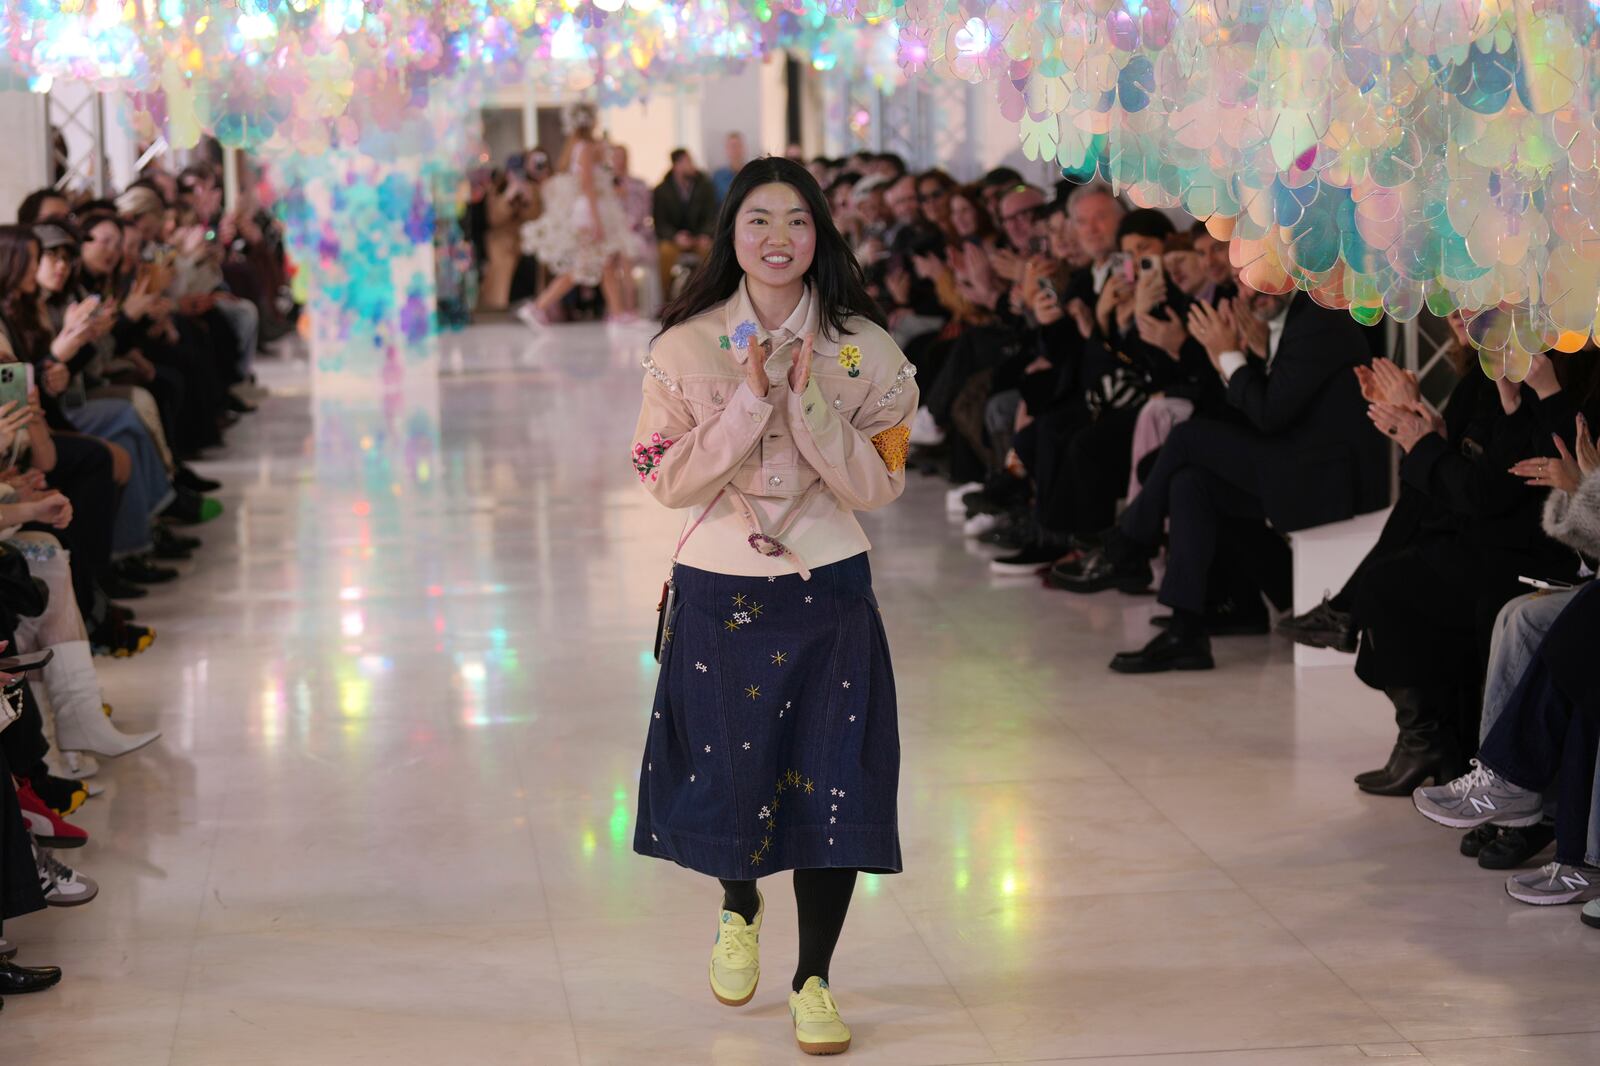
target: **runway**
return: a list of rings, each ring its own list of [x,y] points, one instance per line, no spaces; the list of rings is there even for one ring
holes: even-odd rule
[[[69,859],[101,883],[96,902],[7,923],[24,961],[59,964],[67,974],[56,991],[6,1000],[0,1030],[7,1066],[772,1063],[799,1061],[784,1000],[796,942],[786,874],[766,882],[765,979],[747,1008],[718,1006],[705,983],[720,895],[709,879],[632,854],[633,811],[654,671],[654,606],[679,521],[641,491],[629,461],[644,333],[569,326],[536,343],[521,325],[494,324],[445,338],[436,412],[428,397],[369,413],[313,408],[303,364],[265,367],[274,394],[204,470],[227,481],[226,508],[182,582],[138,607],[160,636],[152,651],[133,661],[97,660],[119,723],[165,730],[157,746],[103,768],[106,791],[75,818],[93,840]],[[1576,909],[1519,905],[1405,800],[1360,795],[1349,778],[1385,757],[1394,734],[1386,704],[1341,668],[1295,670],[1288,644],[1262,637],[1218,641],[1217,672],[1137,678],[1108,673],[1110,655],[1145,642],[1152,599],[1071,596],[996,577],[944,516],[944,484],[916,477],[898,506],[865,517],[901,695],[903,875],[863,879],[833,968],[834,990],[856,1042],[846,1061],[900,1066],[1061,1061],[1135,1066],[1334,1066],[1384,1058],[1456,1066],[1600,1062],[1600,936],[1580,926]]]

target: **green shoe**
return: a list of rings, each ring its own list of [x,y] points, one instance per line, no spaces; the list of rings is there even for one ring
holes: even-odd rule
[[[758,908],[754,921],[747,924],[741,915],[725,910],[721,912],[716,944],[709,966],[709,978],[712,991],[718,1001],[727,1006],[743,1006],[753,997],[759,980],[759,935],[764,915],[764,899],[758,891]]]
[[[849,1049],[852,1035],[840,1018],[837,1006],[823,978],[813,976],[807,979],[800,992],[790,994],[789,1004],[799,1048],[809,1055],[829,1055],[843,1053]]]

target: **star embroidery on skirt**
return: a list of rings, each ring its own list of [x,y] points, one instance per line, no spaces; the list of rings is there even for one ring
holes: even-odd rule
[[[844,798],[846,794],[844,790],[840,789],[837,795],[841,798]]]
[[[776,576],[769,576],[768,580],[770,584],[771,583],[775,583],[777,579],[776,580]]]
[[[738,594],[733,597],[733,605],[737,607],[743,607],[746,605],[747,599],[744,594]]]
[[[756,603],[752,603],[749,613],[752,618],[759,618],[761,613],[764,608],[763,605]]]
[[[834,789],[830,789],[830,794],[834,796],[838,796],[839,794],[837,788],[832,788]]]
[[[806,779],[803,786],[806,793],[811,794],[814,790],[814,784],[810,779]]]
[[[736,631],[740,628],[740,624],[737,620],[732,619],[725,621],[725,630],[732,632]]]
[[[804,602],[807,604],[811,604],[813,601],[813,597],[808,595],[808,596],[804,597]]]
[[[708,667],[702,662],[696,662],[695,665],[696,670],[703,673],[708,671]]]
[[[689,779],[691,783],[695,782],[696,778],[696,774],[691,774]]]
[[[770,830],[775,829],[775,821],[770,819],[766,822],[766,828]]]
[[[830,837],[828,840],[829,846],[833,846],[834,842],[834,838]]]
[[[762,861],[762,856],[760,852],[753,852],[751,856],[751,861],[753,865],[759,866]]]
[[[829,822],[829,824],[835,824],[836,822],[836,817],[830,817]]]
[[[838,804],[832,804],[830,808],[831,811],[836,812],[838,808]]]
[[[754,700],[758,699],[760,695],[759,686],[751,685],[744,691],[749,699]]]
[[[773,654],[771,658],[774,665],[785,665],[787,662],[787,656],[785,652],[780,651]]]
[[[751,743],[747,741],[743,743],[743,750],[747,750],[747,751],[751,749]]]
[[[653,842],[658,842],[658,837],[654,832],[651,835]]]
[[[709,754],[712,750],[710,745],[704,745],[704,752]]]
[[[660,719],[662,717],[660,711],[653,712],[656,719]]]
[[[842,687],[847,690],[851,687],[851,683],[847,680],[842,683]]]
[[[771,816],[771,809],[765,806],[760,809],[759,818],[766,819]]]
[[[850,715],[848,720],[852,723],[856,721],[856,715]]]

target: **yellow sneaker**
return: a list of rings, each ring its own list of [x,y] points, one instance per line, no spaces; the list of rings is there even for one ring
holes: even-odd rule
[[[850,1048],[851,1034],[840,1018],[837,1006],[823,978],[813,976],[807,979],[800,992],[791,994],[789,998],[790,1011],[794,1022],[797,1042],[800,1049],[809,1055],[829,1055],[843,1053]]]
[[[758,908],[754,921],[747,924],[741,915],[725,910],[721,912],[717,939],[709,967],[709,978],[712,991],[718,1001],[727,1006],[743,1006],[753,997],[759,980],[759,935],[764,915],[764,899],[758,891]]]

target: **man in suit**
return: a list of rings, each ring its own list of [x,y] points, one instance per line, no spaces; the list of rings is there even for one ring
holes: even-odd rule
[[[690,253],[703,258],[710,250],[717,217],[717,197],[711,181],[696,166],[687,149],[677,148],[671,154],[671,169],[653,193],[652,210],[657,238],[663,292],[670,292],[673,269],[682,255]]]
[[[1064,586],[1083,593],[1115,588],[1130,592],[1144,590],[1152,580],[1149,562],[1159,548],[1164,526],[1170,526],[1168,560],[1158,599],[1174,611],[1170,627],[1139,651],[1119,654],[1110,665],[1117,672],[1138,673],[1214,667],[1205,626],[1207,579],[1219,550],[1219,532],[1233,523],[1268,521],[1281,534],[1337,521],[1383,506],[1388,496],[1386,449],[1369,429],[1353,368],[1371,360],[1367,334],[1346,312],[1320,308],[1305,294],[1273,295],[1243,288],[1239,301],[1212,309],[1196,303],[1187,323],[1225,385],[1228,406],[1220,417],[1197,417],[1174,428],[1140,492],[1097,551],[1089,554]]]

